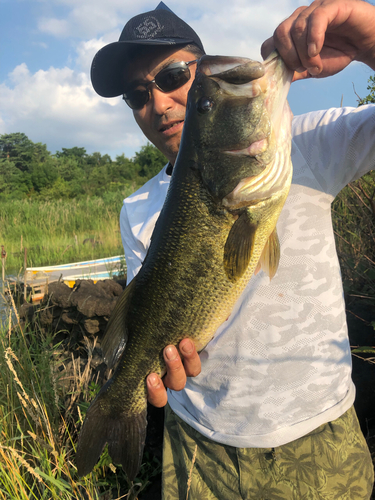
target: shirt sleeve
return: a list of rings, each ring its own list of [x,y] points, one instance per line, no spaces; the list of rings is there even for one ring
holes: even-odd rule
[[[336,196],[340,190],[350,182],[359,178],[369,171],[375,168],[375,105],[367,105],[356,108],[340,108],[314,112],[296,117],[293,122],[293,134],[294,142],[298,147],[323,191],[332,195]]]
[[[139,271],[142,265],[145,256],[144,251],[140,246],[137,241],[134,237],[130,226],[125,204],[123,205],[120,214],[120,228],[123,246],[124,247],[126,263],[127,267],[127,284],[129,284]]]

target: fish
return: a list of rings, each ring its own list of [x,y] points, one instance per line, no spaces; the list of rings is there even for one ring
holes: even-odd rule
[[[240,57],[204,55],[197,63],[196,75],[188,95],[185,121],[179,150],[165,201],[155,226],[147,254],[140,270],[121,295],[109,320],[102,348],[108,365],[116,367],[112,377],[101,389],[87,411],[77,444],[76,462],[79,475],[84,476],[92,470],[106,445],[113,462],[122,466],[129,480],[134,480],[141,466],[147,426],[147,404],[146,377],[153,372],[164,375],[163,348],[170,344],[178,345],[182,339],[189,337],[200,353],[214,336],[217,329],[229,317],[234,306],[253,274],[262,270],[272,278],[276,272],[280,257],[280,247],[276,229],[276,223],[288,194],[292,176],[291,149],[291,113],[287,100],[292,74],[276,51],[263,62]]]

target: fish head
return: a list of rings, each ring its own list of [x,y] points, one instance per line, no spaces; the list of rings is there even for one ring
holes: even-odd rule
[[[227,204],[232,193],[244,179],[256,179],[264,176],[269,166],[274,160],[280,148],[286,146],[290,152],[292,115],[286,99],[292,78],[292,74],[275,50],[263,63],[246,58],[219,56],[203,56],[198,62],[196,76],[189,93],[183,136],[180,150],[192,156],[192,167],[198,170],[204,184],[214,198]],[[239,203],[237,193],[235,203]]]

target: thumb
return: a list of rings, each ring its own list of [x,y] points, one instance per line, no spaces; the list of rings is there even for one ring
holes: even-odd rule
[[[266,40],[263,43],[261,47],[261,54],[264,60],[265,59],[266,59],[271,52],[275,49],[274,40],[273,42],[273,37],[271,37]]]

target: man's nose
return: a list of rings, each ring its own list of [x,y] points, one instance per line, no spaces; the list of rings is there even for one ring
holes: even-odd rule
[[[151,101],[153,108],[155,114],[159,115],[163,115],[165,112],[173,107],[174,100],[173,97],[173,92],[167,93],[160,91],[157,87],[153,86],[150,90],[151,94]]]

